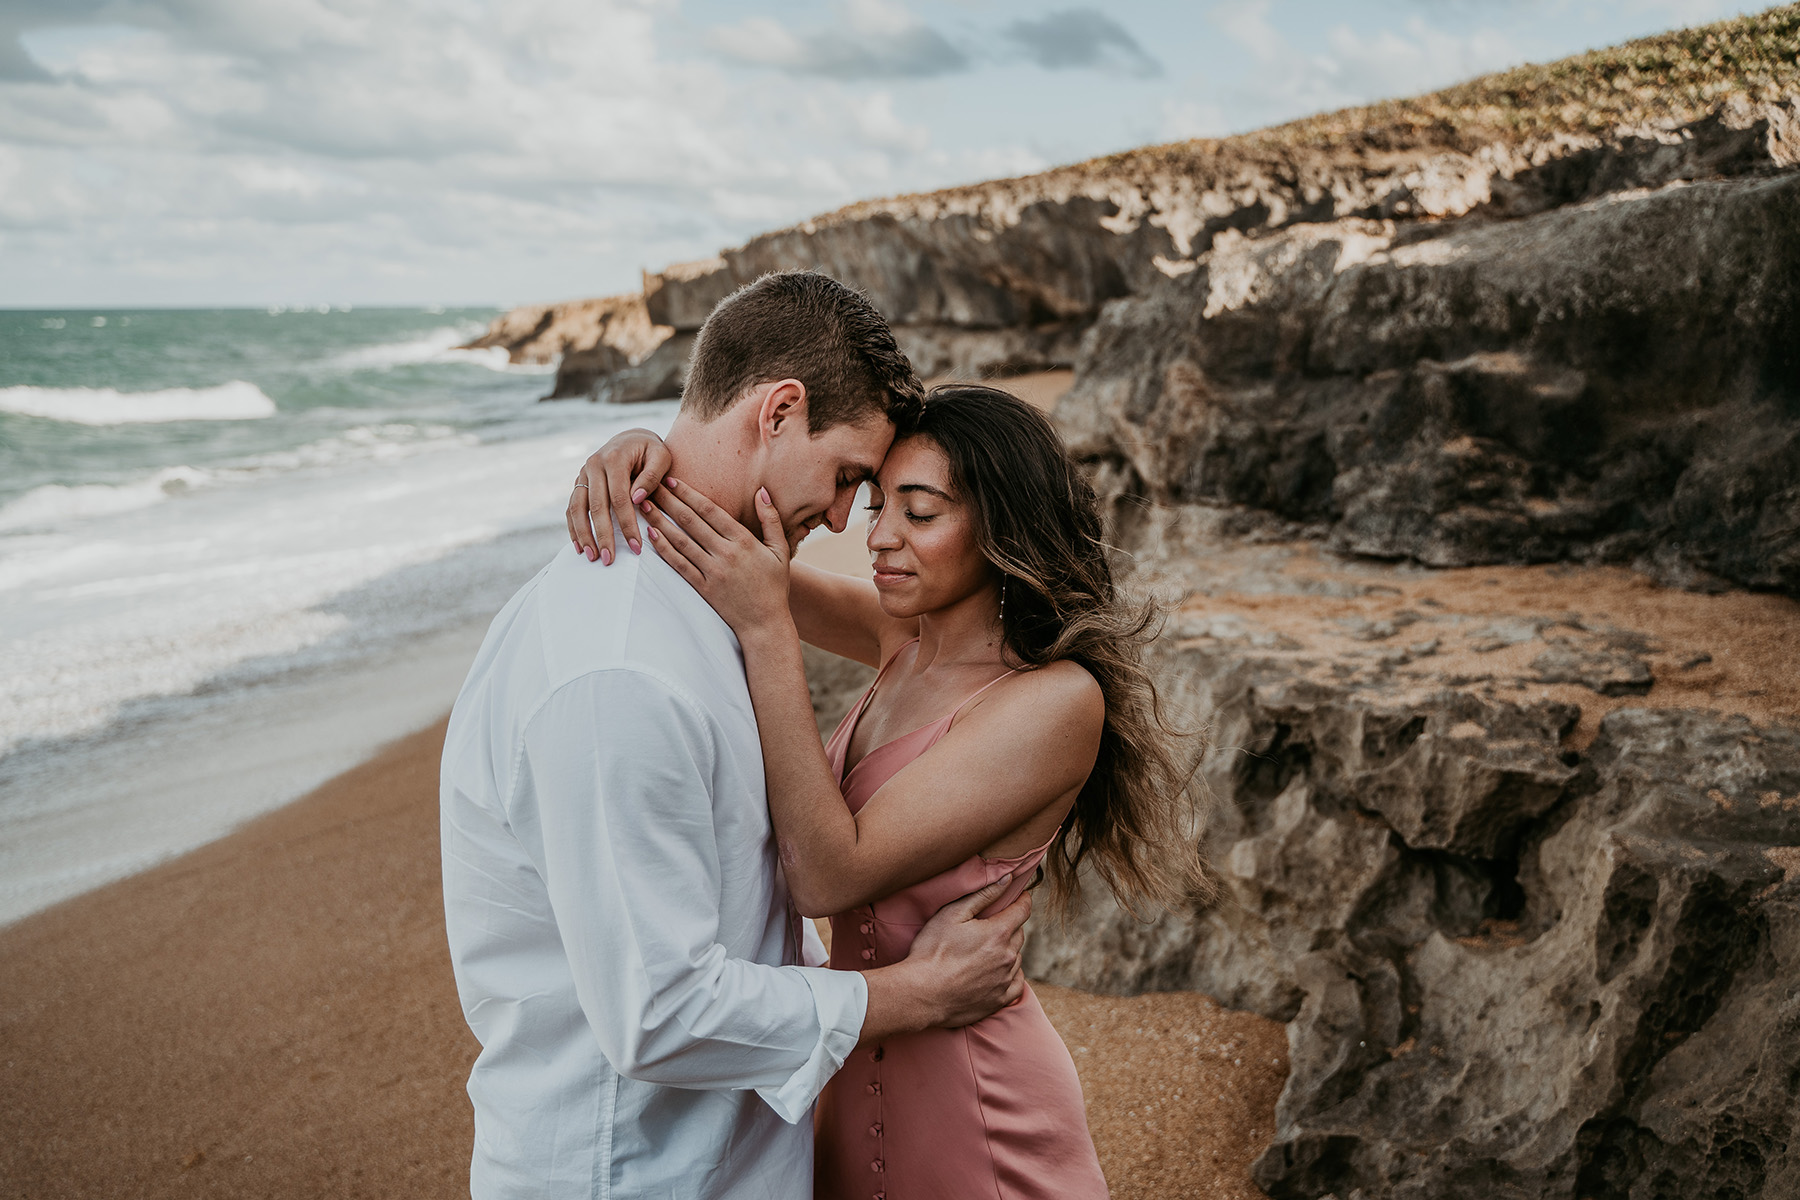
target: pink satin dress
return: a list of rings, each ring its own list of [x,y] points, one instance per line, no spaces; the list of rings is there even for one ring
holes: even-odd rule
[[[1082,1091],[1070,1054],[1029,988],[1020,1001],[970,1027],[906,1035],[854,1051],[818,1101],[815,1197],[826,1200],[1088,1200],[1109,1195],[1087,1127]],[[943,906],[1013,871],[1014,879],[990,911],[1001,909],[1024,890],[1049,847],[1019,857],[995,860],[977,855],[947,871],[873,903],[832,917],[831,967],[859,971],[904,959],[918,930]],[[827,743],[827,753],[850,809],[857,812],[888,779],[935,744],[985,686],[944,717],[871,750],[846,773],[844,763],[854,729],[897,651]]]

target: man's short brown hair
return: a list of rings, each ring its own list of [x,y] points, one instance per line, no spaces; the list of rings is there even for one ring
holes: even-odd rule
[[[924,388],[884,319],[863,294],[823,274],[807,270],[767,274],[730,295],[713,310],[694,342],[681,407],[706,422],[719,416],[750,387],[791,377],[806,386],[809,433],[815,434],[831,426],[885,416],[904,432],[923,410]]]

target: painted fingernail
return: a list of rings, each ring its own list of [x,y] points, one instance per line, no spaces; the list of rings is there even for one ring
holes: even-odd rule
[[[584,556],[590,562],[595,561],[596,556],[594,551],[590,549],[582,551]]]
[[[599,553],[599,560],[603,566],[610,566],[612,562],[612,555],[610,550],[602,548]]]
[[[632,493],[631,498],[634,504],[641,503],[646,500],[648,494],[645,489],[639,488]]]
[[[759,488],[758,497],[763,504],[772,505],[772,500],[766,488]]]
[[[641,553],[641,547],[640,542],[636,539],[628,539],[628,545],[634,554]]]
[[[647,502],[645,502],[640,505],[641,510],[647,515],[652,512],[652,505]]]
[[[679,486],[679,481],[673,477],[665,477],[664,483],[672,490]]]
[[[656,529],[652,528],[647,530],[647,537],[653,541],[659,541],[660,537]]]

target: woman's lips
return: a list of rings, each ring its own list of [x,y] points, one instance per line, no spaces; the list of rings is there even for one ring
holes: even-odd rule
[[[874,573],[873,578],[877,586],[893,586],[911,578],[913,573],[900,570],[877,562],[873,568]]]

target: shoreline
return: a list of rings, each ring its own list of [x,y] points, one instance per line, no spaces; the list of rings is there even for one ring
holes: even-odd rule
[[[455,624],[332,668],[308,670],[178,703],[85,737],[28,749],[0,764],[0,791],[18,796],[0,844],[0,927],[213,843],[249,821],[287,806],[432,721],[452,701],[491,618]]]
[[[12,1134],[0,1148],[0,1177],[15,1193],[69,1196],[432,1196],[463,1193],[472,1131],[463,1085],[476,1048],[458,1007],[444,939],[437,853],[437,767],[444,721],[407,735],[305,796],[187,854],[0,927],[0,1121]],[[1225,1200],[1255,1200],[1246,1169],[1273,1129],[1274,1104],[1287,1070],[1283,1027],[1186,992],[1110,998],[1033,984],[1075,1058],[1088,1096],[1090,1125],[1115,1197],[1128,1200],[1204,1183]]]

